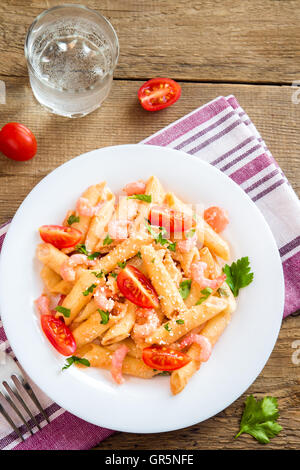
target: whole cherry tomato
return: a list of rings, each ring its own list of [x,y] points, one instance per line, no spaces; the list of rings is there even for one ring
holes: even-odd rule
[[[0,134],[0,150],[4,155],[13,160],[20,161],[25,161],[30,159],[36,154],[37,150],[37,144],[36,139],[33,133],[25,126],[19,123],[13,122],[7,124],[1,129]]]

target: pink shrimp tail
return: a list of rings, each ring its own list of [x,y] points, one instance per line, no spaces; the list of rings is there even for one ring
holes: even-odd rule
[[[83,197],[80,197],[77,201],[76,206],[76,210],[79,215],[82,216],[92,217],[97,214],[97,213],[102,206],[104,202],[101,202],[92,207],[92,205],[88,199]]]
[[[79,265],[91,266],[91,267],[95,265],[95,260],[89,260],[87,256],[83,254],[75,254],[71,256],[62,264],[60,271],[61,277],[66,281],[71,281],[69,282],[75,281],[76,276],[76,272],[74,268]]]
[[[129,221],[125,219],[117,219],[109,222],[108,228],[108,232],[111,238],[115,240],[120,240],[128,238],[128,225]]]
[[[122,345],[113,353],[112,357],[111,366],[111,373],[112,377],[117,384],[121,384],[124,383],[124,379],[122,375],[122,370],[123,362],[129,350],[127,346],[126,345]]]
[[[109,289],[103,286],[98,286],[98,287],[95,292],[94,297],[95,302],[98,308],[99,308],[106,311],[111,312],[113,308],[115,303],[113,299],[108,299],[108,297],[110,293]]]
[[[50,309],[50,300],[47,296],[43,295],[42,295],[34,301],[35,304],[39,313],[42,315],[49,315],[52,313]]]
[[[139,180],[139,181],[132,182],[127,184],[123,189],[123,191],[125,191],[128,197],[129,196],[136,194],[144,194],[146,189],[146,185],[143,181]]]
[[[192,250],[195,246],[197,241],[197,235],[195,234],[194,233],[193,237],[182,240],[177,241],[176,246],[176,251],[178,251],[180,253],[187,253]]]
[[[133,331],[134,337],[137,340],[141,340],[153,333],[160,324],[159,318],[154,309],[139,308],[136,312],[136,319],[137,323],[135,323]]]
[[[182,349],[187,347],[194,343],[197,343],[200,347],[201,348],[199,357],[199,361],[202,362],[207,362],[210,357],[212,350],[212,346],[209,340],[204,336],[200,334],[197,334],[191,333],[185,337],[179,344],[179,349]]]
[[[205,277],[204,272],[208,265],[204,262],[199,261],[194,263],[191,266],[191,276],[194,281],[198,283],[201,288],[204,289],[208,287],[215,291],[216,290],[221,286],[226,279],[226,274],[223,274],[212,280],[209,279]]]

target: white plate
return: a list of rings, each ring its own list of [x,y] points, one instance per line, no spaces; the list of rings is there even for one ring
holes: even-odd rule
[[[141,433],[170,431],[200,422],[223,410],[241,395],[256,378],[264,366],[275,344],[282,318],[284,297],[284,287],[281,263],[276,245],[270,230],[260,212],[244,192],[231,180],[212,166],[182,152],[160,147],[141,145],[126,145],[99,149],[80,156],[59,167],[46,177],[34,188],[21,205],[12,222],[3,247],[0,276],[2,321],[10,343],[20,363],[35,383],[49,396],[63,408],[89,422],[116,430]],[[40,225],[60,223],[68,209],[74,206],[76,200],[87,186],[105,179],[113,191],[119,191],[126,183],[140,178],[145,179],[153,174],[157,175],[166,188],[176,192],[186,201],[197,203],[202,202],[207,206],[216,204],[226,208],[230,215],[230,224],[225,234],[232,248],[232,260],[245,256],[249,256],[254,274],[254,282],[240,293],[237,309],[231,323],[215,347],[211,358],[190,381],[184,391],[177,396],[172,396],[169,389],[169,378],[163,377],[147,380],[128,377],[124,385],[118,386],[113,383],[108,372],[91,368],[83,370],[73,367],[60,373],[64,360],[51,346],[42,333],[33,302],[41,293],[42,285],[39,275],[40,265],[35,259],[35,251],[39,238],[37,229]]]

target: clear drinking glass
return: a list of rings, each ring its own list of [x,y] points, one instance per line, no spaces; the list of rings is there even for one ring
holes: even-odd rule
[[[74,118],[84,116],[99,107],[110,91],[114,70],[118,60],[119,50],[118,38],[114,29],[107,19],[95,11],[81,5],[65,4],[42,12],[34,21],[28,31],[25,42],[25,56],[27,61],[31,86],[36,99],[45,107],[52,112],[60,115]]]

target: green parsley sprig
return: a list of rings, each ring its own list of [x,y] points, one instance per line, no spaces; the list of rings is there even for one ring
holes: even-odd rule
[[[240,425],[240,430],[235,437],[236,438],[245,433],[249,434],[259,441],[260,443],[265,444],[269,442],[271,438],[275,437],[283,428],[277,422],[279,415],[277,399],[274,397],[267,396],[260,400],[256,400],[252,394],[246,398],[245,407]]]
[[[127,199],[136,199],[144,202],[151,203],[152,201],[152,197],[151,195],[141,194],[133,194],[135,195],[128,196]]]
[[[80,217],[78,216],[74,216],[76,215],[72,214],[68,217],[67,222],[70,227],[73,223],[76,223],[80,221]]]
[[[179,292],[181,296],[183,299],[184,300],[187,298],[190,293],[191,288],[191,284],[192,280],[191,279],[187,279],[181,282],[180,283],[179,288]]]
[[[56,308],[55,306],[55,311],[56,311],[63,314],[65,316],[63,317],[69,318],[71,313],[71,310],[60,305],[59,304]]]
[[[223,268],[223,271],[226,275],[226,282],[236,298],[238,296],[240,288],[248,286],[253,280],[254,275],[251,271],[250,263],[248,257],[243,257],[234,262],[230,266],[226,264]]]
[[[87,359],[78,357],[76,356],[71,356],[66,359],[66,363],[65,364],[62,368],[62,370],[68,369],[72,364],[81,364],[87,367],[90,367],[90,363]]]

